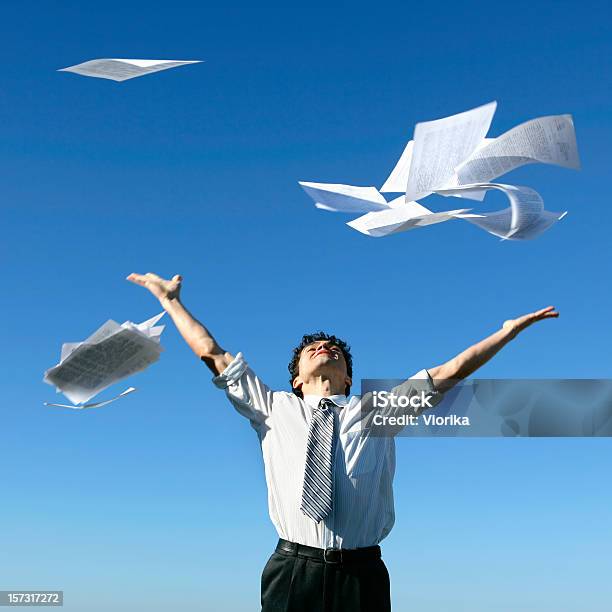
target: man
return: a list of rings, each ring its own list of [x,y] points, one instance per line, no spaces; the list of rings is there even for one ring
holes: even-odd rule
[[[248,366],[241,353],[234,356],[220,347],[210,332],[187,311],[180,301],[181,277],[177,275],[169,281],[150,273],[128,275],[128,280],[145,287],[159,300],[192,350],[215,374],[213,383],[224,390],[235,408],[251,422],[259,437],[264,461],[270,516],[280,538],[277,548],[268,561],[262,575],[261,594],[263,612],[385,612],[391,610],[389,577],[378,544],[391,530],[394,520],[392,483],[395,465],[394,436],[370,436],[362,421],[361,398],[349,395],[352,382],[352,360],[348,344],[323,332],[305,337],[295,350],[290,366],[292,392],[271,391]],[[401,385],[402,395],[420,390],[439,397],[456,382],[470,375],[492,357],[509,341],[534,322],[559,316],[552,306],[504,323],[501,329],[440,366],[421,371]]]

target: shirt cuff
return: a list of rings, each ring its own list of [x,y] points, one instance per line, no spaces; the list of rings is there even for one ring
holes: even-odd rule
[[[409,381],[413,381],[417,380],[422,382],[417,383],[417,388],[436,398],[436,402],[439,402],[443,396],[443,392],[437,389],[433,380],[427,369],[422,369],[407,380]]]
[[[224,389],[237,382],[241,377],[249,365],[245,361],[241,352],[239,352],[235,357],[220,374],[212,378],[213,384],[219,388]]]
[[[435,387],[432,379],[427,369],[422,369],[410,378],[410,380],[422,380],[427,381],[430,387],[430,390],[435,391]]]

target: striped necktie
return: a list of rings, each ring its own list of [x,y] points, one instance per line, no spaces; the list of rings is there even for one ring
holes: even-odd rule
[[[333,483],[334,420],[333,401],[323,398],[313,412],[309,430],[307,445],[301,507],[301,511],[317,523],[327,516],[332,510]]]

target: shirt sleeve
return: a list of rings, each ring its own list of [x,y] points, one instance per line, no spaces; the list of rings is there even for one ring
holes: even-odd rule
[[[420,414],[424,411],[434,407],[443,399],[444,394],[436,389],[431,377],[425,368],[418,372],[392,389],[387,397],[396,397],[395,405],[389,401],[385,405],[374,407],[372,399],[368,398],[368,409],[372,411],[368,415],[368,423],[377,426],[377,435],[394,436],[400,433],[406,426],[406,421],[397,418]],[[404,400],[414,398],[416,405],[410,405],[400,402],[398,398]],[[385,418],[381,423],[374,420],[377,415]]]
[[[393,389],[393,392],[397,395],[412,396],[422,392],[428,397],[432,407],[441,401],[443,397],[443,393],[437,390],[427,369],[423,369],[418,372]]]
[[[212,382],[219,388],[224,390],[229,400],[239,413],[247,418],[255,429],[259,430],[271,416],[273,393],[256,375],[248,365],[240,351],[229,365],[217,376],[213,377]]]

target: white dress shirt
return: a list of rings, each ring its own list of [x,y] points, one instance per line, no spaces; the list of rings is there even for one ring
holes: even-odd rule
[[[362,413],[360,396],[335,395],[328,397],[338,406],[335,410],[335,429],[337,440],[334,461],[333,505],[330,515],[317,524],[300,510],[305,465],[307,437],[313,409],[317,407],[322,396],[307,395],[302,399],[290,392],[270,390],[252,371],[240,352],[220,375],[213,378],[214,385],[223,389],[238,412],[249,419],[260,440],[264,463],[270,517],[280,537],[289,541],[321,548],[357,548],[375,545],[388,535],[394,523],[394,506],[392,484],[395,468],[395,442],[393,436],[373,437],[361,428]],[[427,370],[422,370],[401,385],[416,386],[428,393],[436,393]]]

